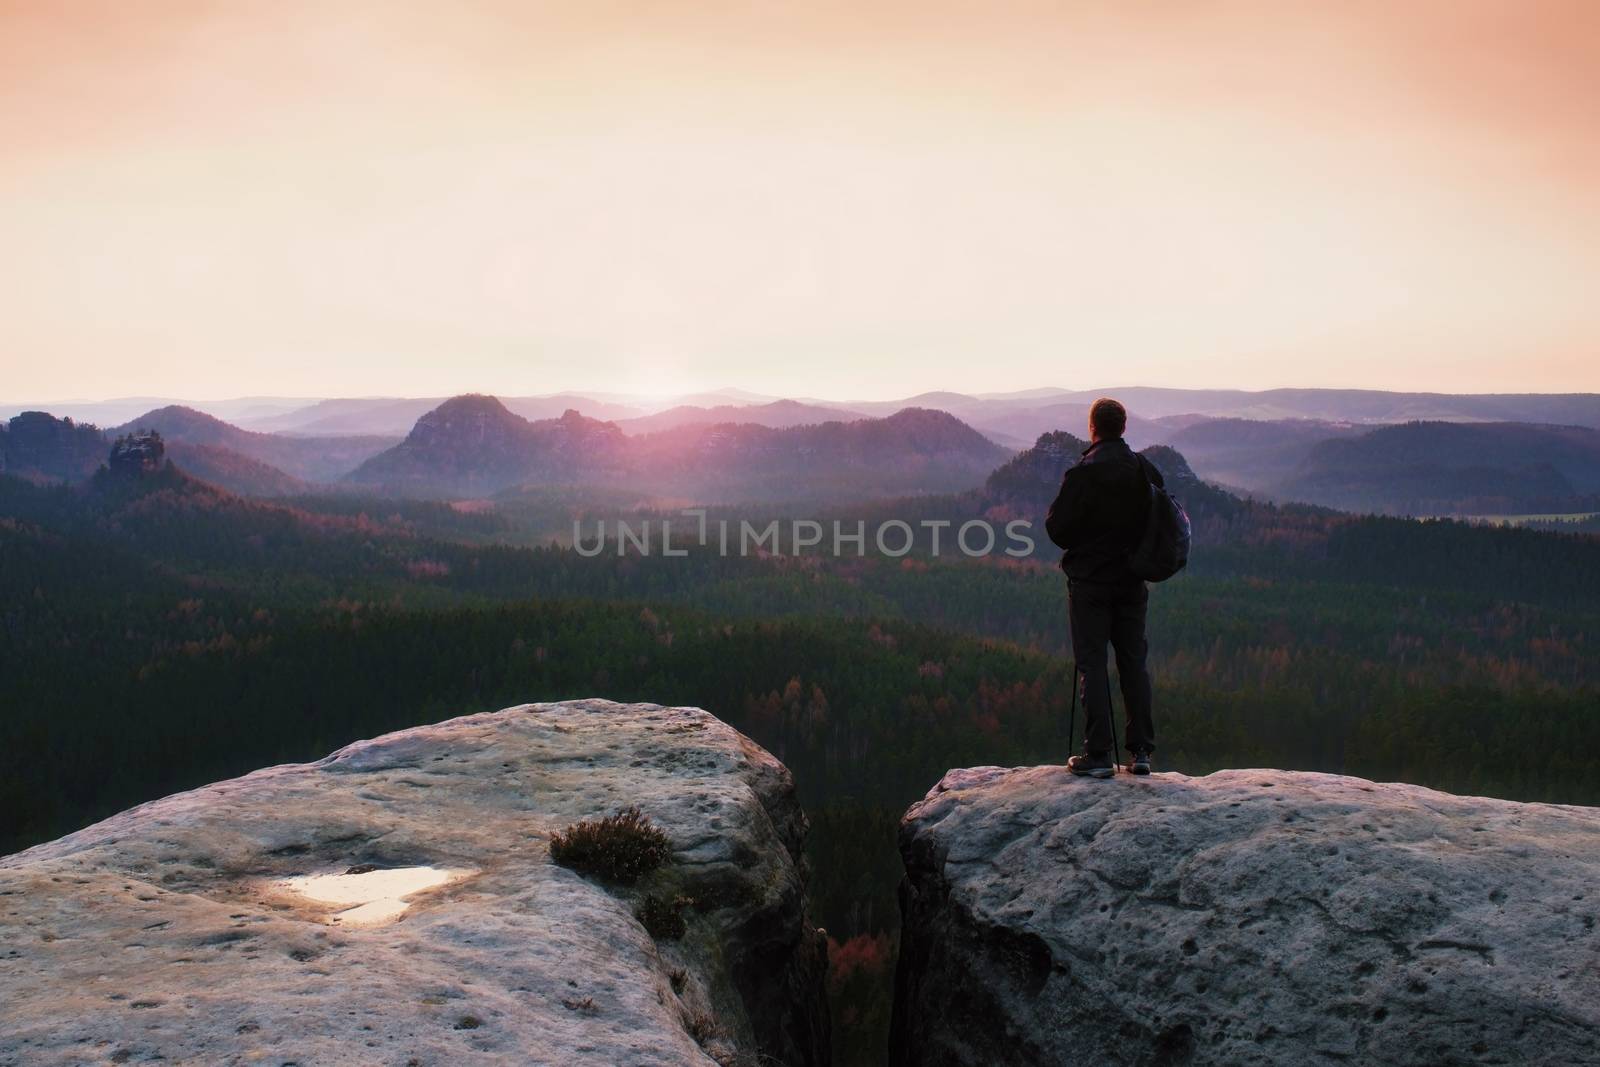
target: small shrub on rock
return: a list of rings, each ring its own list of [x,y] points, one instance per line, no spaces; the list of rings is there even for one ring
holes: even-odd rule
[[[699,1044],[703,1046],[718,1034],[718,1028],[713,1017],[707,1013],[697,1011],[687,1016],[684,1020],[685,1028],[693,1039]]]
[[[646,895],[636,912],[636,916],[652,937],[658,940],[676,940],[683,937],[687,928],[683,913],[684,908],[692,904],[692,899],[682,895],[665,896],[652,893]]]
[[[630,885],[669,860],[671,856],[670,840],[636,807],[629,807],[613,815],[597,820],[584,820],[552,835],[550,843],[551,856],[555,862],[584,874],[594,875],[619,884]]]

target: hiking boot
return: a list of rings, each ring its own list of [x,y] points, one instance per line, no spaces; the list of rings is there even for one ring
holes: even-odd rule
[[[1092,755],[1087,754],[1070,757],[1066,766],[1073,775],[1104,779],[1112,778],[1115,773],[1115,766],[1106,754]]]
[[[1146,776],[1151,773],[1151,754],[1143,751],[1135,751],[1130,754],[1128,769],[1134,775]]]

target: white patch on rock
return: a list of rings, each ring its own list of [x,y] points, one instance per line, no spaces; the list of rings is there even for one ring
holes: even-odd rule
[[[300,895],[318,903],[349,906],[332,915],[332,921],[344,927],[363,927],[383,925],[399,918],[410,908],[409,897],[465,878],[476,872],[416,866],[349,873],[297,876],[274,883],[278,887]]]
[[[712,1067],[716,1062],[818,1064],[827,1054],[824,938],[808,921],[800,860],[806,824],[786,768],[747,738],[702,710],[579,699],[474,715],[357,742],[316,763],[275,767],[142,805],[75,833],[0,860],[0,1066],[61,1067],[89,1062],[560,1065],[579,1067]],[[553,832],[637,805],[670,840],[674,860],[634,887],[613,886],[553,863],[547,846]],[[635,916],[647,891],[694,898],[681,940],[655,941]],[[432,878],[477,873],[423,890],[422,870]],[[392,915],[409,900],[403,921],[348,928]],[[348,903],[338,923],[324,919]]]

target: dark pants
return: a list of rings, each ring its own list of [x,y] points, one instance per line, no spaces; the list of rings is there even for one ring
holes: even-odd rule
[[[1125,739],[1129,751],[1154,751],[1151,685],[1146,663],[1147,649],[1145,630],[1148,590],[1146,583],[1106,584],[1071,581],[1069,585],[1069,619],[1079,687],[1079,701],[1084,709],[1086,721],[1085,751],[1095,755],[1110,753],[1113,747],[1111,709],[1106,652],[1108,641],[1115,652],[1119,680],[1127,715]]]

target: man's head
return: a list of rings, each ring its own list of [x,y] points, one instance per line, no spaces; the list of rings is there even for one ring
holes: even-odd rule
[[[1089,413],[1089,429],[1092,442],[1119,438],[1123,436],[1126,427],[1127,415],[1124,406],[1116,400],[1106,397],[1098,398],[1091,406]]]

